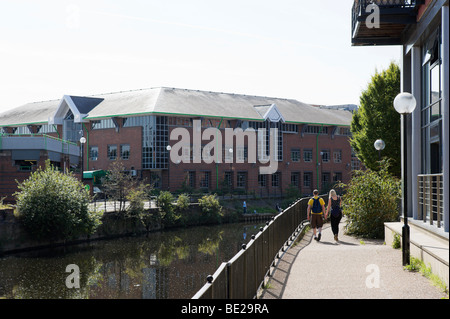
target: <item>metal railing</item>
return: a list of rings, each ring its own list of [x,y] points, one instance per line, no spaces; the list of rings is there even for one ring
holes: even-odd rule
[[[302,231],[307,219],[307,205],[309,198],[303,198],[298,200],[270,221],[266,222],[266,226],[261,228],[259,233],[253,236],[249,243],[243,246],[241,250],[228,262],[223,262],[213,275],[208,276],[207,282],[193,297],[193,299],[250,299],[255,298],[258,291],[270,271],[276,260],[298,233]],[[320,195],[323,198],[327,195]]]
[[[67,154],[76,156],[80,156],[80,150],[79,146],[75,143],[45,134],[26,134],[22,135],[12,134],[0,134],[0,149],[13,150],[45,150],[59,152],[63,154]]]
[[[418,201],[418,218],[426,223],[427,219],[432,226],[436,221],[437,227],[441,227],[441,223],[443,219],[443,200],[444,196],[443,191],[443,174],[429,174],[425,175],[417,175],[418,195],[417,193]]]

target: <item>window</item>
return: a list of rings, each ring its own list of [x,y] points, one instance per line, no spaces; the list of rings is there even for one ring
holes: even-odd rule
[[[104,119],[102,120],[97,120],[91,121],[91,128],[92,130],[103,129],[115,128],[115,125],[112,119]]]
[[[267,185],[267,175],[265,174],[259,174],[258,177],[258,185],[261,187],[266,187]]]
[[[342,180],[342,173],[340,172],[335,172],[333,176],[333,182],[341,182]]]
[[[324,163],[328,163],[330,160],[330,151],[328,150],[322,150],[321,152],[322,162]]]
[[[56,133],[57,131],[55,127],[55,125],[40,125],[39,124],[37,133],[39,134],[52,133]]]
[[[348,136],[352,136],[351,131],[349,127],[338,127],[337,132],[336,130],[336,135]]]
[[[202,173],[201,171],[200,188],[209,188],[210,186],[210,172],[208,171],[203,171]]]
[[[116,160],[117,156],[117,145],[108,145],[107,148],[107,155],[110,161],[111,160]]]
[[[279,172],[272,174],[272,187],[280,187],[281,173]]]
[[[285,133],[298,133],[298,125],[296,124],[284,124],[286,123],[282,124],[282,132]]]
[[[93,146],[89,147],[89,156],[90,160],[95,161],[98,159],[98,147],[96,146]]]
[[[331,175],[329,172],[323,172],[322,175],[322,188],[326,187],[330,185],[331,177],[330,179]]]
[[[224,181],[225,186],[224,184],[224,186],[233,188],[233,172],[225,172]]]
[[[292,162],[299,162],[300,160],[301,154],[300,156],[301,152],[300,154],[300,149],[291,149],[291,158]]]
[[[169,153],[166,148],[169,144],[168,117],[164,116],[153,116],[150,115],[146,116],[141,116],[125,118],[123,120],[123,127],[131,127],[142,126],[142,169],[164,169],[168,167]]]
[[[121,158],[124,160],[128,160],[130,155],[130,145],[128,144],[122,144],[121,147]]]
[[[327,135],[328,133],[328,127],[325,127],[317,125],[305,125],[307,126],[303,128],[303,132],[307,134],[316,134]]]
[[[304,161],[305,162],[312,162],[312,149],[304,149],[303,153]]]
[[[291,175],[291,185],[297,187],[301,186],[300,185],[300,172],[292,172]]]
[[[304,187],[311,188],[312,186],[312,172],[304,172],[303,185]]]
[[[442,173],[442,167],[442,108],[442,47],[441,30],[439,27],[430,37],[429,41],[423,46],[422,83],[421,135],[422,139],[422,173],[427,174]]]
[[[196,186],[196,172],[194,171],[188,171],[187,178],[187,185],[191,188],[195,188]]]
[[[333,153],[333,157],[334,163],[341,163],[342,161],[342,151],[340,150],[335,150]]]
[[[236,149],[236,163],[244,163],[248,158],[248,147],[237,146]]]
[[[237,187],[240,188],[244,188],[246,187],[247,173],[248,172],[238,172],[237,175]]]
[[[360,162],[358,158],[357,157],[356,153],[352,147],[351,152],[351,170],[360,170]]]

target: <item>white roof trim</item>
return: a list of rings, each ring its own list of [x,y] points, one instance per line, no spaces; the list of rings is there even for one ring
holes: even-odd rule
[[[66,115],[69,109],[71,110],[74,116],[74,122],[77,123],[81,123],[88,122],[88,121],[83,119],[88,115],[80,113],[78,109],[73,101],[69,95],[64,95],[60,102],[58,107],[55,112],[48,120],[48,124],[57,124],[62,125],[63,123],[64,118]]]
[[[281,121],[283,124],[285,121],[285,120],[283,116],[277,107],[276,104],[271,104],[270,108],[267,111],[263,116],[265,120],[269,119],[272,122],[277,122]]]

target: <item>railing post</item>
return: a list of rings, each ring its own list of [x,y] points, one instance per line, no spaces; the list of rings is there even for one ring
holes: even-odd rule
[[[429,178],[429,205],[430,221],[430,225],[433,225],[433,195],[432,197],[433,191],[433,176],[430,175]]]

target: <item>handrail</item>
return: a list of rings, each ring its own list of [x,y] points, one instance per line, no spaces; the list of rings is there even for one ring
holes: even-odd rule
[[[213,275],[207,276],[207,282],[193,297],[193,299],[251,299],[256,297],[258,291],[264,283],[266,277],[270,274],[271,268],[275,266],[275,262],[285,250],[285,248],[292,244],[296,236],[302,232],[307,223],[306,218],[306,210],[309,197],[299,199],[285,210],[267,222],[256,235],[252,235],[251,239],[248,244],[244,244],[239,252],[226,263],[222,263]],[[327,195],[321,195],[322,198]]]
[[[426,222],[428,219],[431,226],[436,220],[437,228],[441,227],[441,223],[443,220],[443,201],[444,197],[443,188],[443,173],[438,174],[421,174],[417,175],[417,187],[418,209],[418,218]]]

